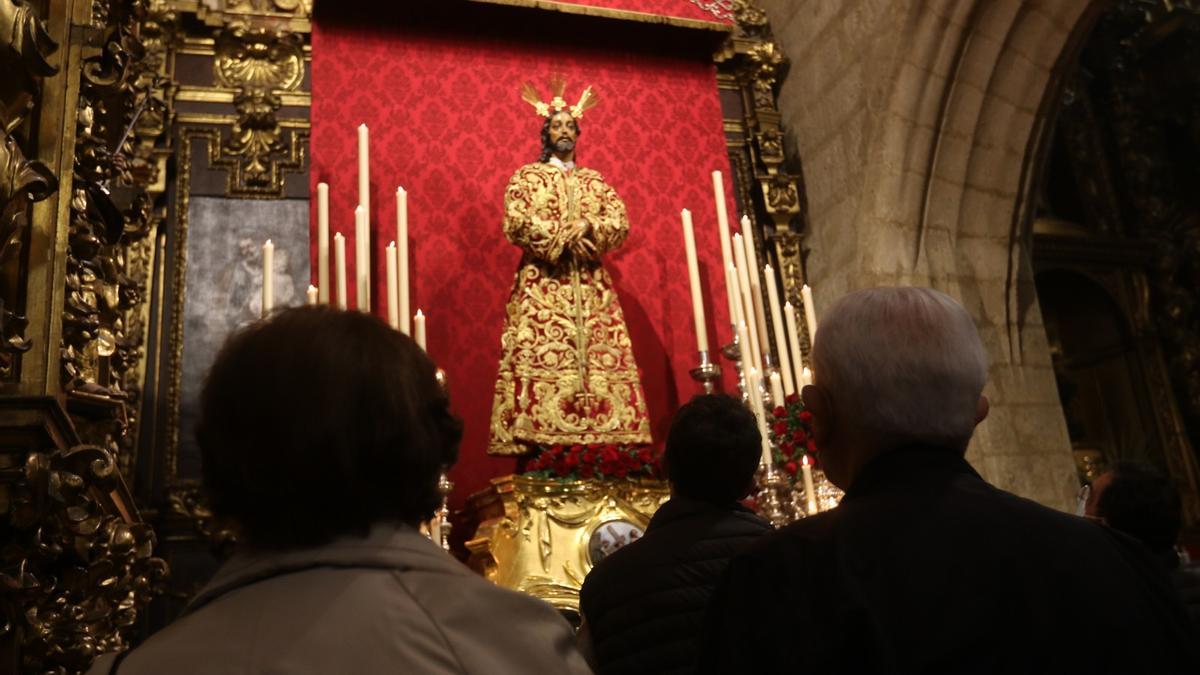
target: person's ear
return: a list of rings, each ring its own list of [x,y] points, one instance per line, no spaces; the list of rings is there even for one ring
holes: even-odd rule
[[[826,446],[836,422],[836,412],[831,397],[826,389],[818,385],[811,384],[803,387],[801,395],[805,408],[812,416],[812,423],[813,440],[818,448]]]
[[[981,395],[977,405],[975,419],[975,424],[978,425],[986,419],[990,410],[990,403],[986,396]]]

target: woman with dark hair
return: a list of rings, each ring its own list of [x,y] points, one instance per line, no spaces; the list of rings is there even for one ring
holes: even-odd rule
[[[441,468],[454,463],[462,431],[428,356],[410,339],[371,315],[316,307],[287,309],[232,336],[220,351],[203,388],[197,437],[202,453],[204,485],[215,515],[233,523],[240,539],[239,548],[176,621],[117,663],[112,655],[97,662],[93,673],[469,673],[590,672],[575,648],[570,627],[548,604],[495,586],[471,572],[418,532],[417,525],[431,516],[441,501],[436,485]]]

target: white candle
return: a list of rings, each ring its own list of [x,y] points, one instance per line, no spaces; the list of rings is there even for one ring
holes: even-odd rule
[[[774,271],[771,265],[767,264],[762,270],[767,288],[771,320],[777,344],[778,363],[784,391],[788,395],[794,394],[795,390],[790,358],[783,325],[783,319],[780,306]],[[782,405],[783,398],[779,398],[777,404]]]
[[[398,288],[398,312],[400,319],[400,330],[407,335],[411,333],[410,297],[409,288],[408,223],[407,194],[403,187],[397,187],[396,193],[397,207],[397,228]]]
[[[773,401],[773,406],[778,407],[783,406],[785,402],[781,375],[777,372],[772,372],[769,377],[770,388]]]
[[[317,286],[319,293],[318,298],[320,303],[325,304],[329,303],[329,253],[329,209],[328,184],[323,182],[317,185],[318,218],[318,257]]]
[[[418,309],[413,319],[414,339],[421,349],[427,351],[426,344],[426,318],[421,309]]]
[[[735,264],[730,243],[730,234],[726,201],[723,183],[723,176],[721,171],[712,171],[712,178],[718,222],[722,256],[722,267],[726,268]],[[730,310],[730,323],[736,327],[737,320],[733,315],[734,303],[737,297],[737,288],[731,288],[727,286],[726,291],[727,300]]]
[[[760,388],[761,382],[761,376],[757,368],[750,368],[748,381],[752,408],[756,416],[761,438],[761,461],[763,465],[770,466],[773,461],[766,419]]]
[[[358,205],[363,207],[369,215],[370,204],[369,187],[369,157],[368,128],[365,123],[358,126],[357,133],[358,169]]]
[[[801,287],[801,294],[804,306],[806,321],[810,342],[810,346],[815,343],[815,336],[818,326],[811,288],[806,284]]]
[[[341,233],[334,234],[334,253],[336,288],[336,308],[343,310],[347,309],[346,253],[345,238]]]
[[[752,288],[750,282],[746,257],[745,248],[742,244],[742,237],[738,234],[733,234],[733,250],[737,263],[737,267],[742,313],[747,325],[749,351],[743,351],[743,359],[749,357],[751,365],[762,365],[762,360],[754,318]]]
[[[386,249],[387,305],[387,319],[390,326],[395,329],[399,329],[399,314],[397,280],[397,251],[395,242],[390,242]]]
[[[369,226],[365,208],[360,205],[355,210],[356,233],[355,248],[355,256],[356,268],[355,272],[356,286],[356,309],[365,312],[370,312],[369,284],[370,278],[369,241],[370,243]]]
[[[811,466],[807,454],[805,454],[802,459],[801,467],[802,471],[806,500],[806,510],[808,515],[815,515],[818,511]]]
[[[690,288],[697,345],[698,352],[708,352],[708,345],[704,306],[699,274],[692,218],[689,210],[683,209],[681,213]]]
[[[266,317],[273,307],[273,257],[274,247],[272,242],[268,239],[262,246],[262,264],[263,266],[261,316]]]
[[[316,305],[319,301],[319,292],[317,287],[310,284],[307,289],[306,294],[306,304],[311,305]]]
[[[811,371],[807,366],[802,369],[801,378],[802,386],[812,385],[813,381]]]
[[[794,357],[792,365],[793,369],[793,373],[796,383],[797,391],[805,385],[801,374],[803,366],[803,359],[800,347],[798,327],[796,319],[794,307],[789,302],[784,305],[785,322],[786,322],[788,344]]]

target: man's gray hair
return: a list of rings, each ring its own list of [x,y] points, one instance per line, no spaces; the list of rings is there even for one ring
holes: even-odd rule
[[[858,426],[883,436],[888,443],[916,442],[961,447],[970,439],[976,423],[977,405],[987,377],[987,357],[972,318],[956,300],[941,292],[928,288],[906,287],[881,287],[854,292],[838,300],[822,317],[812,353],[816,381],[830,392],[842,423]]]

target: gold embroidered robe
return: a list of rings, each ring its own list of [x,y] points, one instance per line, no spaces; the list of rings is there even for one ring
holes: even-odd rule
[[[650,444],[651,440],[647,410],[629,335],[610,276],[601,263],[600,256],[621,246],[630,232],[624,204],[598,172],[584,168],[563,169],[546,162],[523,165],[511,179],[505,193],[504,235],[524,252],[509,300],[501,341],[502,349],[493,406],[489,454],[523,455],[534,445]],[[590,224],[596,255],[580,258],[569,250],[565,236],[570,224],[582,218]]]

